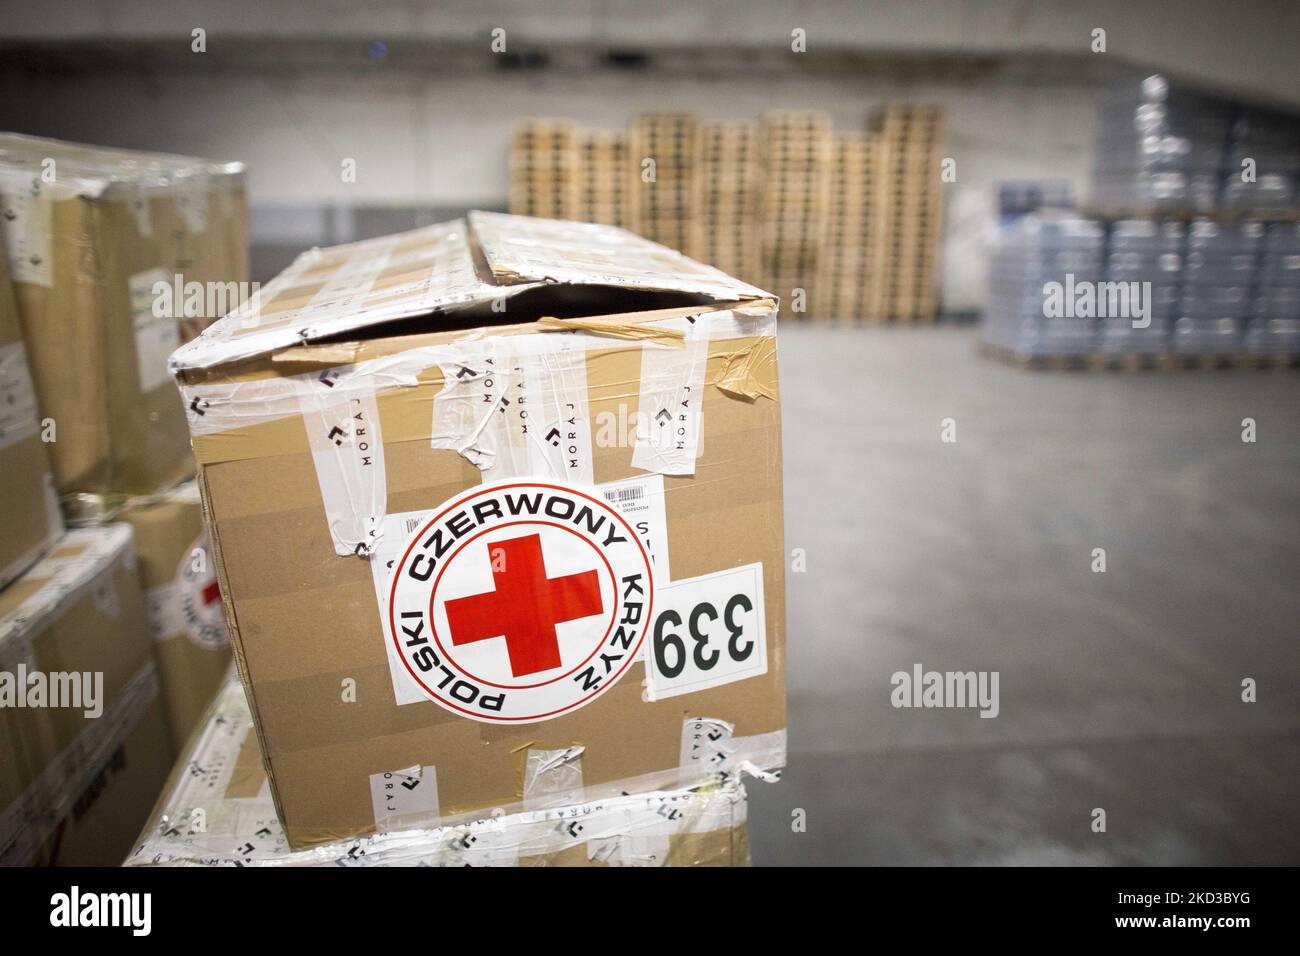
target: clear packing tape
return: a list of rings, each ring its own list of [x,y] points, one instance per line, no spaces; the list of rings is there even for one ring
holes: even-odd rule
[[[30,574],[40,574],[44,582],[16,608],[0,620],[0,669],[11,669],[21,663],[30,665],[32,661],[31,637],[74,602],[78,595],[99,585],[119,562],[133,575],[137,566],[130,526],[111,525],[91,530],[78,529],[68,532],[60,541],[55,553],[34,568]],[[58,551],[70,552],[65,557]]]
[[[132,866],[618,866],[747,865],[746,796],[738,775],[720,775],[710,784],[689,789],[663,790],[559,806],[554,798],[580,779],[581,748],[529,753],[528,765],[533,771],[522,813],[499,808],[484,818],[450,825],[383,832],[299,851],[289,849],[262,771],[250,714],[241,685],[232,676],[209,711],[207,723],[178,764],[164,801],[125,865]],[[558,775],[555,785],[537,783]]]
[[[594,427],[588,409],[587,355],[626,337],[604,326],[559,328],[555,320],[530,333],[484,338],[478,332],[461,341],[415,347],[393,354],[308,372],[242,381],[180,385],[197,455],[204,462],[267,454],[245,429],[294,417],[304,422],[336,554],[369,556],[377,549],[386,511],[387,484],[383,458],[384,440],[377,401],[388,392],[440,383],[427,433],[432,447],[454,450],[479,469],[485,482],[524,474],[590,485]],[[776,313],[767,305],[716,309],[643,323],[646,335],[628,345],[641,351],[638,409],[643,413],[631,462],[636,469],[663,475],[692,475],[701,446],[704,386],[714,385],[735,400],[775,399]],[[670,426],[672,441],[658,441],[661,415]],[[529,424],[509,412],[529,401]]]

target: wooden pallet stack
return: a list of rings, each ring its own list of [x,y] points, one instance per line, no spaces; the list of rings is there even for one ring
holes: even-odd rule
[[[639,229],[639,161],[632,153],[630,134],[625,131],[609,130],[579,129],[575,137],[578,160],[578,177],[576,207],[573,219],[613,225],[635,231]]]
[[[631,133],[639,193],[638,216],[641,235],[677,250],[684,251],[689,245],[695,187],[694,176],[699,120],[693,113],[645,113],[634,117]],[[647,181],[648,169],[653,169],[653,181]],[[654,161],[651,168],[646,160]]]
[[[818,111],[771,111],[763,115],[760,126],[764,164],[764,182],[760,234],[764,287],[781,297],[781,317],[802,318],[814,314],[819,305],[813,298],[825,237],[830,191],[832,124],[829,114]]]
[[[881,306],[883,319],[902,323],[929,322],[935,319],[942,191],[941,150],[945,124],[942,110],[937,106],[914,103],[892,103],[879,112],[873,120],[873,127],[883,138],[888,157],[887,186],[889,201],[885,211],[886,251],[887,259],[882,277]]]
[[[580,173],[577,146],[577,125],[570,119],[538,119],[519,120],[514,126],[510,162],[509,206],[511,213],[551,218],[570,219],[577,213]]]
[[[880,277],[885,257],[884,211],[888,196],[885,190],[886,154],[882,135],[851,132],[836,132],[833,137],[831,151],[830,193],[825,242],[818,281],[818,306],[816,317],[832,321],[877,323],[882,319]]]
[[[687,252],[690,256],[752,283],[759,283],[762,277],[758,230],[763,183],[763,168],[760,150],[759,125],[751,121],[708,121],[700,124],[697,141],[694,211]]]

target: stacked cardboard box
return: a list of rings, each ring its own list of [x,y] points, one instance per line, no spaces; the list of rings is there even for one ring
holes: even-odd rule
[[[0,430],[5,479],[3,573],[0,685],[52,679],[63,673],[102,675],[106,683],[103,717],[82,719],[56,707],[11,712],[0,706],[6,727],[0,771],[8,786],[1,837],[5,861],[118,864],[171,761],[172,746],[153,653],[158,650],[180,728],[188,706],[201,711],[221,674],[207,676],[170,641],[151,642],[129,524],[112,524],[115,514],[131,512],[146,539],[150,567],[169,561],[168,576],[176,576],[180,548],[190,549],[201,532],[199,500],[164,504],[167,490],[195,471],[184,415],[166,365],[170,352],[249,296],[246,210],[242,166],[177,156],[104,149],[7,134],[0,136],[0,220],[4,254],[0,263],[0,374],[7,408]],[[61,537],[60,495],[75,524],[89,525]],[[10,580],[47,550],[51,556]],[[168,530],[187,542],[170,544]]]
[[[785,715],[782,508],[774,298],[770,294],[614,227],[471,212],[468,219],[332,249],[312,250],[264,290],[260,310],[234,313],[172,356],[189,419],[220,586],[271,792],[290,848],[301,849],[370,834],[481,818],[486,810],[587,806],[616,796],[697,787],[728,771],[768,772],[783,765]],[[369,279],[341,290],[338,275]],[[504,300],[508,325],[492,307]]]
[[[148,620],[162,683],[162,693],[174,742],[178,747],[186,741],[223,680],[231,659],[230,642],[196,485],[192,481],[161,495],[132,499],[122,509],[118,518],[133,527]]]
[[[763,168],[758,124],[750,121],[708,121],[700,124],[697,141],[694,212],[688,252],[692,257],[749,281],[760,281],[761,260],[758,237],[758,226],[763,184]]]
[[[639,170],[639,230],[645,237],[679,251],[689,246],[694,207],[696,159],[698,152],[699,119],[692,113],[646,113],[634,117],[631,128],[634,159]]]
[[[582,221],[608,224],[633,230],[637,229],[639,206],[639,166],[632,154],[630,134],[620,131],[580,129],[575,136],[579,164],[577,204],[573,218]]]
[[[69,532],[49,556],[0,593],[0,807],[0,864],[118,865],[129,850],[171,765],[171,751],[137,576],[130,528],[122,524]]]
[[[205,717],[203,728],[179,759],[160,802],[125,865],[132,866],[727,866],[748,865],[745,791],[737,779],[725,777],[702,787],[611,798],[572,806],[540,806],[514,814],[500,814],[457,825],[385,832],[297,851],[291,849],[272,800],[244,690],[233,674]]]
[[[0,214],[4,218],[6,250],[41,416],[52,421],[54,434],[48,446],[59,493],[110,496],[153,493],[175,484],[192,472],[183,413],[168,382],[166,356],[242,297],[238,284],[247,280],[246,216],[242,166],[175,156],[103,149],[6,134],[0,136]]]
[[[885,247],[884,214],[888,197],[885,187],[886,157],[883,137],[875,134],[835,133],[832,141],[831,182],[830,193],[836,199],[829,205],[826,239],[818,285],[819,302],[817,317],[855,322],[877,322],[881,319],[880,282]]]
[[[945,126],[942,110],[937,106],[913,103],[893,103],[881,110],[872,123],[883,138],[888,159],[885,189],[889,196],[884,225],[888,239],[881,289],[881,309],[885,318],[900,322],[933,321],[936,312],[938,263],[942,203],[941,152]]]
[[[510,156],[509,206],[512,213],[566,219],[576,216],[579,206],[579,184],[581,173],[577,143],[577,125],[570,120],[541,118],[518,121],[514,126]]]
[[[0,588],[5,587],[49,551],[64,530],[54,486],[45,444],[42,440],[40,417],[5,257],[0,254],[0,524],[5,529],[0,541]]]

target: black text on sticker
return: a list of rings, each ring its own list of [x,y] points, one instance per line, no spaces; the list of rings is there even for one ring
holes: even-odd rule
[[[680,581],[656,589],[656,610],[645,653],[647,697],[652,701],[686,694],[765,674],[767,669],[762,563],[757,563]]]

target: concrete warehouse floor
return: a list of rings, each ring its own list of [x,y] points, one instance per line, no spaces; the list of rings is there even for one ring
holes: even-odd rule
[[[1109,373],[1021,371],[976,356],[974,332],[950,328],[854,330],[793,326],[780,332],[787,549],[806,549],[807,572],[788,574],[790,763],[780,784],[749,783],[751,839],[755,864],[1296,864],[1300,851],[1300,373],[1285,370]],[[982,720],[975,710],[893,708],[891,674],[919,663],[927,670],[1000,672],[1000,716]],[[940,442],[941,419],[956,419],[956,443]],[[1242,443],[1242,418],[1257,421],[1258,442]],[[1256,680],[1258,703],[1242,703],[1242,679]],[[1106,573],[1090,570],[1096,547],[1106,549]],[[1092,832],[1093,808],[1106,810],[1106,832]],[[806,832],[792,831],[794,810],[806,814]]]

